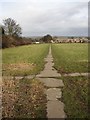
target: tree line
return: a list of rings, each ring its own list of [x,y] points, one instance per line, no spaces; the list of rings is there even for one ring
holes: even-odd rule
[[[0,32],[2,35],[2,41],[0,47],[5,48],[17,46],[23,45],[27,45],[33,43],[33,40],[31,38],[21,37],[22,32],[22,28],[20,26],[15,20],[11,18],[8,18],[3,20],[3,25],[0,26]],[[50,43],[52,39],[53,39],[51,35],[48,34],[44,36],[40,39],[39,38],[39,42],[44,43]],[[36,40],[37,42],[37,39]]]
[[[31,39],[29,38],[21,37],[22,31],[21,27],[20,26],[15,20],[11,18],[6,18],[8,19],[3,20],[3,25],[0,26],[0,32],[2,35],[2,46],[1,44],[2,48],[6,48],[16,46],[24,45],[31,44]]]

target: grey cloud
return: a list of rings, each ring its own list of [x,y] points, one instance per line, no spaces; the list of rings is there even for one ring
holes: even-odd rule
[[[2,19],[6,16],[11,17],[17,20],[21,26],[23,30],[23,35],[29,36],[32,35],[41,35],[49,33],[55,35],[87,35],[87,28],[88,10],[87,6],[88,7],[87,3],[79,2],[64,2],[66,3],[62,2],[60,4],[59,0],[51,0],[42,2],[42,0],[38,0],[40,1],[38,2],[35,0],[33,2],[25,3],[26,4],[22,3],[18,4],[19,3],[13,4],[15,3],[10,4],[13,5],[10,7],[10,5],[9,3],[5,5],[4,4],[3,14],[0,18],[2,18]],[[11,10],[11,8],[14,8],[14,9]]]

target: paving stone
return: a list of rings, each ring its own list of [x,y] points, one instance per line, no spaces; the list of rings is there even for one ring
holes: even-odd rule
[[[39,74],[35,77],[61,77],[61,74],[57,73],[57,71],[55,70],[45,70],[43,71]],[[52,69],[53,69],[53,68],[52,67]]]
[[[52,70],[52,65],[53,67],[54,63],[50,63],[48,62],[45,66],[44,70]]]
[[[24,78],[23,76],[16,76],[15,78],[16,80],[20,80]]]
[[[72,74],[68,74],[71,76],[80,76],[80,73],[70,73]]]
[[[62,75],[64,76],[81,76],[81,74],[79,73],[71,73],[67,74]]]
[[[89,76],[90,74],[88,73],[81,73],[81,76]]]
[[[62,89],[56,88],[49,88],[51,89],[47,89],[46,93],[47,97],[47,100],[54,101],[59,100],[57,99],[61,98],[62,93],[61,90]]]
[[[58,87],[63,87],[64,85],[62,80],[61,79],[49,78],[38,78],[40,81],[44,83],[46,87],[55,87],[53,88]]]
[[[36,76],[35,75],[31,75],[29,76],[25,76],[26,79],[32,79]]]
[[[56,100],[58,101],[48,101],[47,104],[47,117],[50,118],[65,118],[66,116],[64,110],[64,104],[60,101]]]
[[[51,58],[49,57],[44,59],[46,62],[51,61],[52,63],[53,59],[51,56]]]
[[[72,77],[77,76],[89,76],[90,74],[90,73],[68,73],[70,74],[65,74],[62,76],[74,76]]]

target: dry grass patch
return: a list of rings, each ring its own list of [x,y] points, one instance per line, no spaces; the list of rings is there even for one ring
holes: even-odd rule
[[[36,65],[32,63],[33,64],[29,63],[19,63],[13,64],[15,63],[11,64],[3,64],[2,69],[3,67],[3,71],[7,71],[7,73],[10,72],[12,72],[13,75],[17,75],[21,73],[25,73],[28,72],[33,71],[34,68],[35,70]]]
[[[19,63],[17,64],[13,64],[7,65],[8,69],[11,70],[24,70],[22,69],[26,70],[25,69],[31,70],[36,66],[34,64],[26,63]]]
[[[3,118],[12,118],[10,117],[17,118],[45,118],[46,116],[46,96],[44,94],[44,85],[37,80],[29,80],[25,79],[19,80],[8,80],[4,79],[3,82]]]
[[[2,94],[3,92],[2,97],[2,101],[3,105],[2,103],[3,107],[3,116],[5,117],[9,116],[7,117],[11,117],[14,116],[15,112],[14,111],[14,104],[17,99],[17,92],[15,92],[15,88],[17,85],[19,81],[7,80],[3,80],[2,87],[3,87],[3,91]]]

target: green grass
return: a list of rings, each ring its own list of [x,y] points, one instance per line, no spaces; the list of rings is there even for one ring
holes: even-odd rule
[[[64,85],[64,88],[61,90],[63,91],[63,95],[62,99],[65,105],[65,111],[67,115],[67,118],[84,118],[84,119],[88,118],[88,78],[86,77],[64,77],[62,78],[64,82],[65,87]]]
[[[44,63],[44,59],[48,53],[49,48],[49,44],[41,44],[37,45],[30,45],[18,47],[5,49],[2,50],[2,56],[3,68],[2,72],[3,70],[3,75],[23,75],[36,74],[40,72],[44,67],[45,61]]]
[[[86,77],[72,77],[68,76],[70,77],[62,77],[63,83],[64,81],[64,86],[62,90],[63,93],[62,100],[65,105],[65,110],[67,117],[67,118],[75,120],[79,118],[86,119],[88,118],[88,78]],[[70,43],[62,44],[52,44],[52,54],[54,58],[54,63],[55,63],[54,67],[63,75],[65,73],[84,72],[88,72],[88,44],[84,43],[85,44],[74,43],[70,44]]]
[[[44,85],[36,79],[30,80],[25,79],[19,80],[13,80],[7,79],[3,79],[3,97],[2,101],[3,107],[2,117],[5,118],[12,118],[10,117],[18,119],[18,118],[20,119],[27,118],[31,119],[29,118],[46,118],[46,104],[47,100],[46,99],[46,95],[44,93]]]
[[[67,73],[82,72],[87,72],[88,70],[88,44],[84,43],[84,44],[79,43],[81,44],[73,43],[71,44],[69,43],[65,44],[53,44],[52,47],[52,54],[54,58],[54,63],[55,63],[54,67],[61,73],[64,74],[62,73]]]

